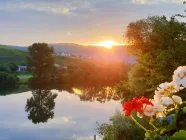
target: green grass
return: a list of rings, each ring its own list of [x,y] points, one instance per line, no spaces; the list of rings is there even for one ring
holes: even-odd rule
[[[26,56],[27,54],[27,52],[25,51],[20,50],[9,47],[4,45],[0,45],[0,54],[1,58],[3,55],[3,57],[10,56]]]
[[[0,45],[0,64],[6,64],[11,62],[15,63],[19,65],[21,62],[25,60],[28,53],[25,51],[14,49],[10,47],[2,45]]]
[[[19,73],[17,73],[17,77],[19,78],[19,84],[27,84],[28,83],[28,79],[32,77],[32,75],[28,73],[24,73],[23,71],[23,73],[21,72]]]

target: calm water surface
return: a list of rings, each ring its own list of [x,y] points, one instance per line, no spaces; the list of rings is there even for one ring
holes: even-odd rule
[[[116,110],[120,110],[121,106],[119,102],[112,101],[105,103],[100,103],[96,101],[94,102],[87,102],[81,101],[77,95],[71,94],[67,92],[61,92],[55,90],[51,91],[58,94],[57,98],[55,99],[54,118],[49,120],[45,123],[33,124],[31,120],[28,119],[28,112],[25,112],[25,107],[28,98],[32,97],[32,92],[25,92],[17,94],[13,94],[5,96],[0,96],[0,109],[1,113],[0,118],[0,140],[93,140],[93,135],[97,134],[95,129],[97,128],[96,122],[107,122],[110,116],[114,114]]]

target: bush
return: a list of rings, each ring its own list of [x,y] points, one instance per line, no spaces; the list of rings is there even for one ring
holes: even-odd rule
[[[140,128],[129,118],[125,117],[122,113],[118,112],[116,112],[116,114],[110,119],[111,123],[106,123],[99,125],[98,132],[99,134],[103,136],[103,140],[144,140],[144,136],[145,132]],[[148,122],[144,119],[143,121],[141,118],[140,123],[142,124],[148,128],[150,126],[146,123]]]
[[[7,72],[7,73],[11,72],[11,71],[8,65],[0,65],[0,71],[3,72]]]
[[[0,72],[0,90],[3,90],[7,88],[16,88],[18,79],[16,76],[5,72]]]
[[[18,66],[14,63],[9,63],[8,65],[11,71],[14,72],[18,70]]]

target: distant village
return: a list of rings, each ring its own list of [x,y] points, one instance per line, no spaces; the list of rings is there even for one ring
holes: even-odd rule
[[[89,57],[78,55],[72,54],[68,52],[60,52],[55,54],[58,56],[62,56],[66,57],[64,56],[69,57],[73,57],[85,59],[91,59],[91,57]]]

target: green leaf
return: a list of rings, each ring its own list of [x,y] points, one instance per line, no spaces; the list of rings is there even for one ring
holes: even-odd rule
[[[186,131],[185,130],[180,130],[179,132],[173,133],[175,134],[168,139],[169,140],[186,140]]]
[[[178,113],[177,111],[176,113],[172,120],[171,125],[170,123],[167,127],[167,131],[170,131],[176,129],[176,125]]]
[[[163,135],[166,131],[165,127],[164,129],[163,127],[160,131],[160,135]]]
[[[183,113],[186,113],[186,107],[183,108]]]
[[[148,131],[146,131],[145,136],[146,138],[150,138],[151,136],[150,132]]]

